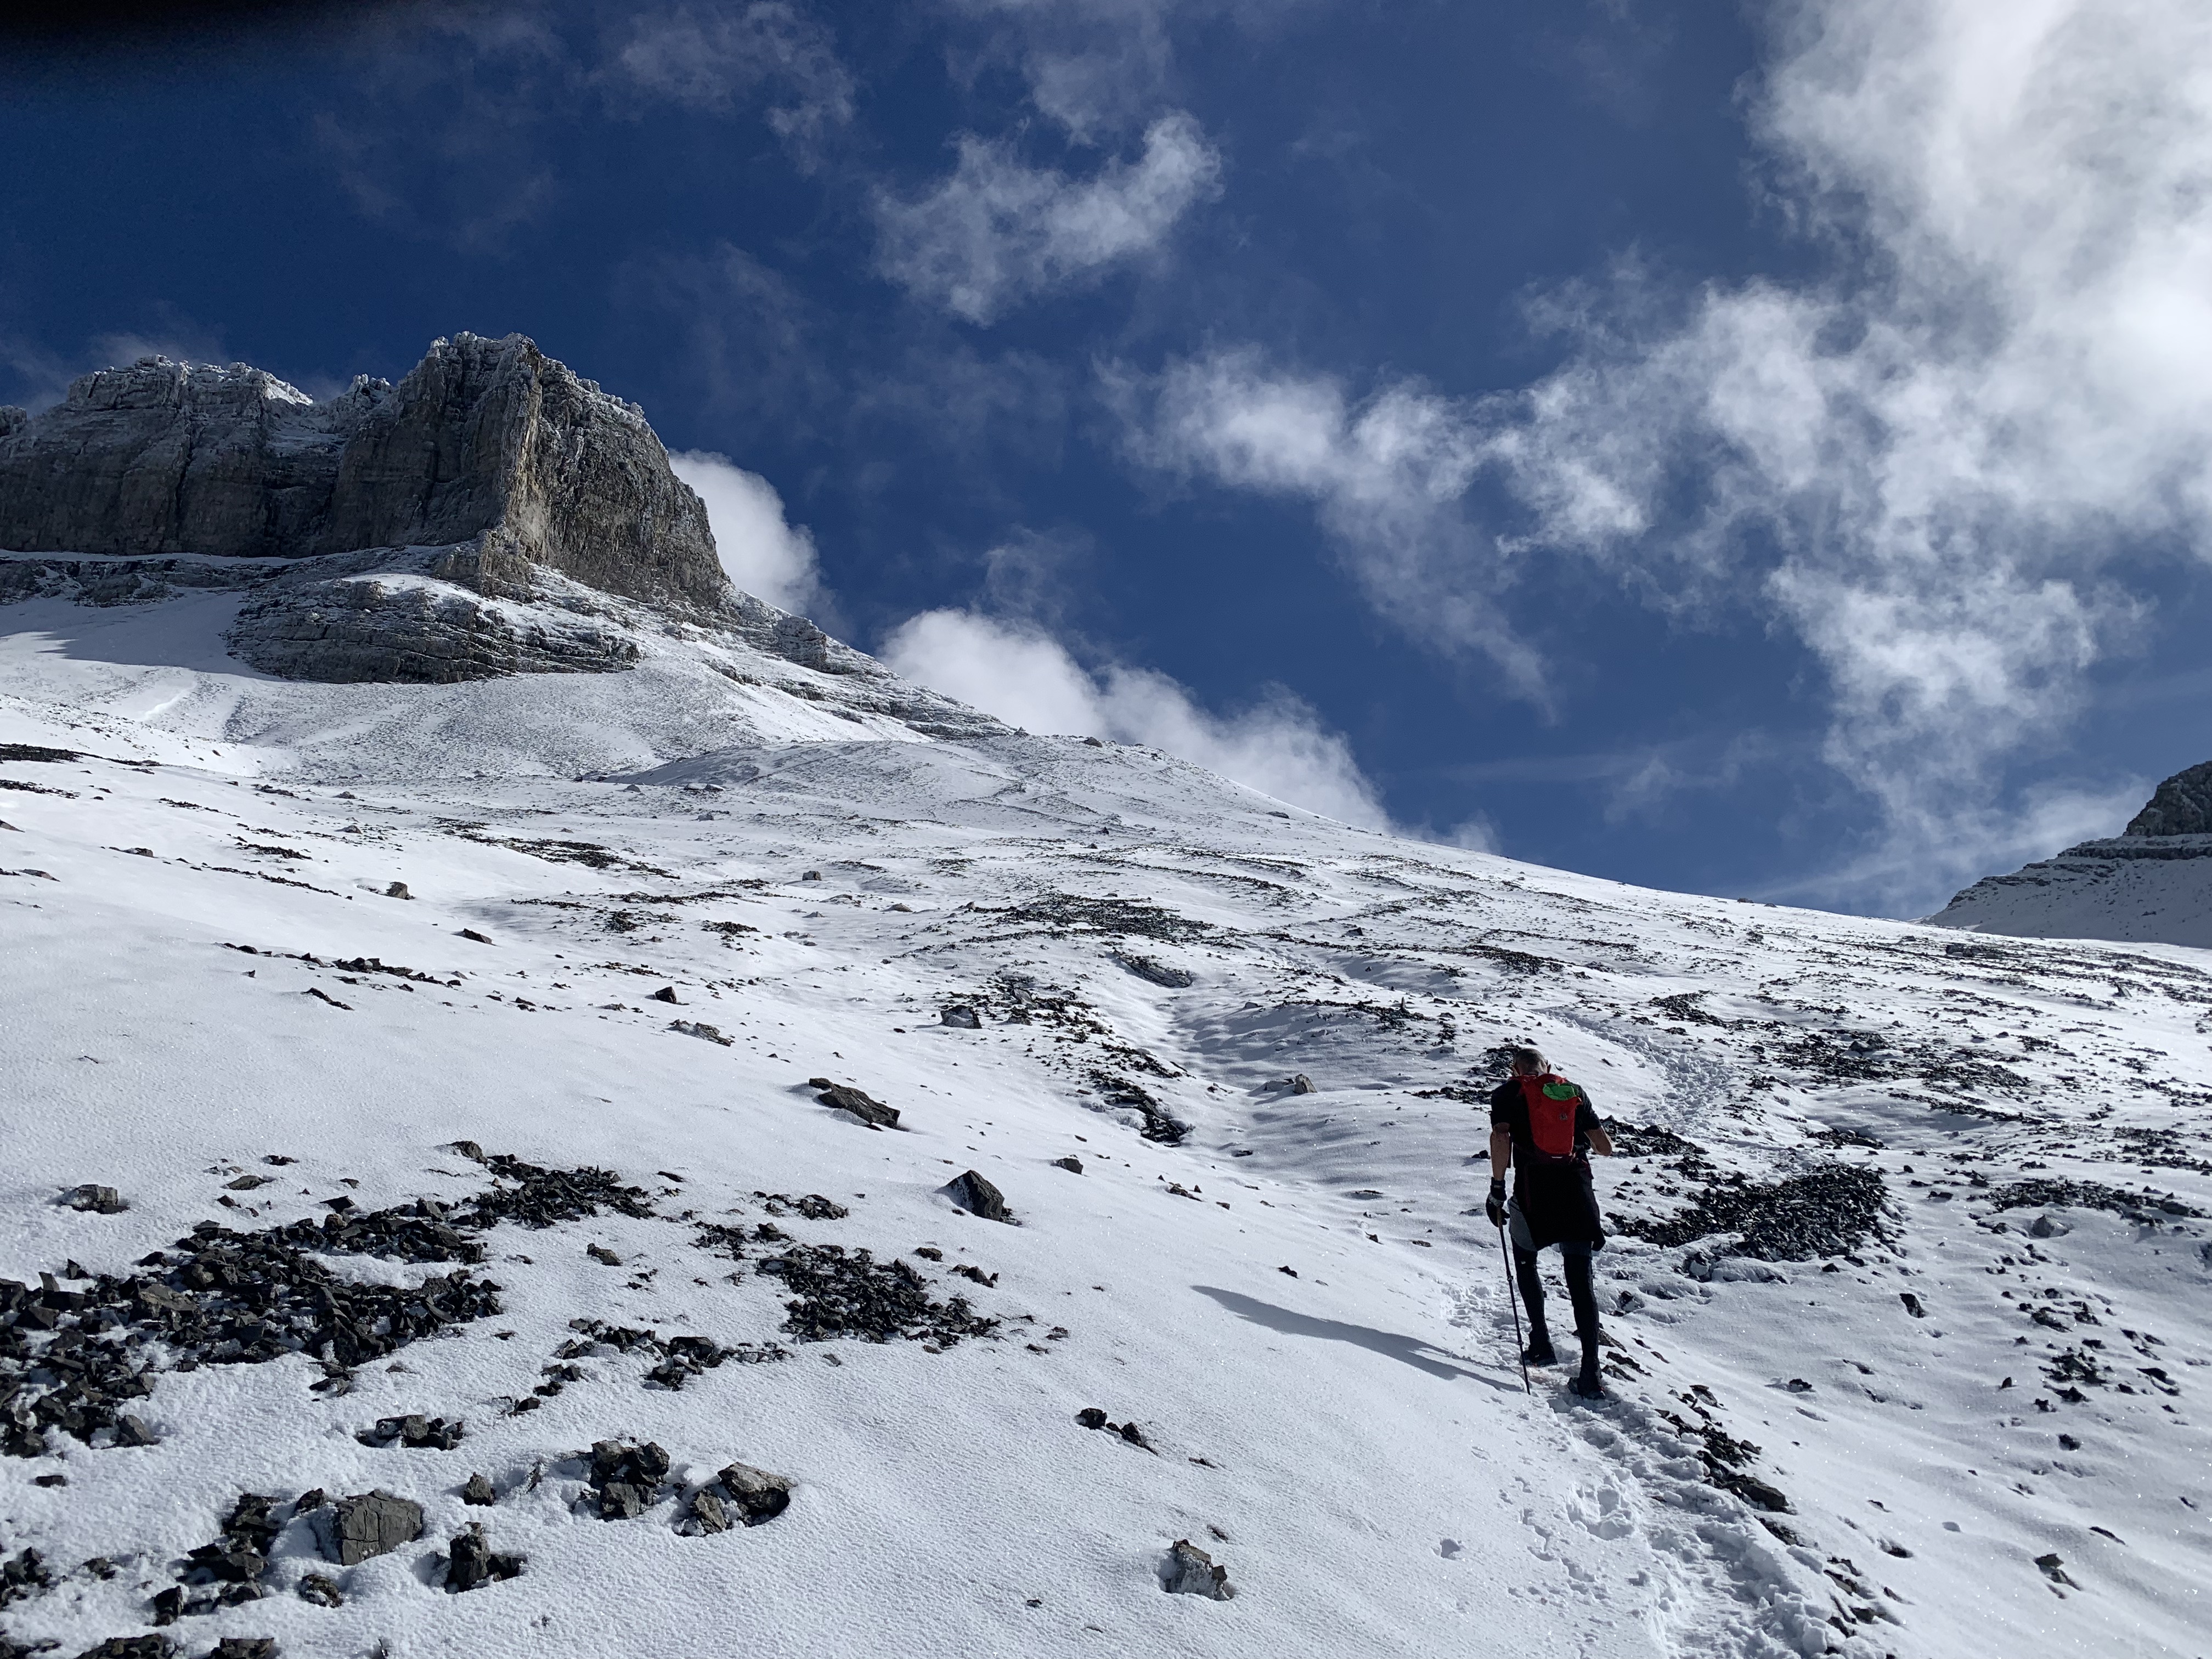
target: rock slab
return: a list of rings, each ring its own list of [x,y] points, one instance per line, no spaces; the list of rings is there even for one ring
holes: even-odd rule
[[[352,1565],[387,1553],[422,1536],[424,1514],[420,1504],[379,1488],[374,1492],[337,1500],[328,1527],[327,1551],[343,1565]]]

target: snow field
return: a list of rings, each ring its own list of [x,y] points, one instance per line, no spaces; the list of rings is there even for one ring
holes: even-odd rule
[[[212,1218],[240,1230],[483,1189],[456,1139],[556,1169],[600,1164],[649,1192],[655,1212],[484,1235],[504,1310],[360,1368],[347,1395],[315,1394],[311,1358],[164,1373],[141,1408],[160,1443],[0,1460],[9,1547],[37,1547],[57,1583],[0,1616],[9,1635],[76,1650],[146,1627],[148,1600],[244,1491],[402,1492],[428,1511],[422,1540],[341,1572],[295,1522],[279,1539],[268,1599],[182,1622],[189,1652],[224,1634],[274,1634],[286,1653],[935,1653],[2197,1654],[2203,1651],[2205,1225],[2142,1197],[2212,1210],[2201,1148],[2211,963],[2192,950],[1971,942],[1925,928],[1662,895],[1343,829],[1146,751],[1019,737],[978,744],[811,739],[818,712],[765,688],[738,740],[701,744],[683,699],[653,704],[647,672],[442,688],[284,686],[176,647],[179,602],[110,619],[24,605],[0,671],[0,738],[107,757],[1,765],[0,896],[0,1046],[12,1092],[0,1154],[0,1278],[127,1265]],[[1492,1048],[1533,1038],[1613,1117],[1696,1144],[1600,1165],[1601,1199],[1622,1230],[1599,1259],[1613,1404],[1571,1403],[1552,1370],[1522,1395],[1493,1232],[1479,1215]],[[757,1225],[763,1193],[826,1194],[849,1218],[773,1224],[801,1242],[869,1248],[1003,1322],[994,1340],[799,1343],[781,1330],[786,1286],[698,1244],[698,1221]],[[1679,1244],[1638,1239],[1704,1195],[1854,1164],[1881,1172],[1885,1236],[1804,1261],[1745,1259],[1724,1230]],[[572,1452],[611,1436],[659,1441],[696,1481],[735,1458],[795,1478],[791,1510],[760,1528],[678,1536],[672,1499],[628,1522],[579,1515]],[[577,1319],[790,1347],[793,1357],[647,1389],[642,1353],[588,1356],[586,1378],[515,1416]],[[468,1520],[529,1559],[522,1577],[448,1595],[433,1558]],[[456,1451],[371,1449],[354,1431],[409,1410],[467,1420]],[[1157,1573],[1179,1536],[1228,1565],[1235,1601],[1164,1595]],[[860,1086],[905,1115],[884,1133],[813,1103],[812,1075]],[[957,1214],[938,1189],[970,1167],[1002,1188],[1021,1227]],[[1790,1505],[1771,1513],[1712,1483],[1715,1433]],[[1997,1197],[2024,1181],[2083,1182],[2137,1213]],[[100,1217],[52,1202],[82,1181],[118,1186],[133,1207]],[[412,1282],[449,1268],[330,1256],[337,1272]],[[321,1609],[290,1593],[309,1570],[342,1577],[347,1606]],[[1074,1423],[1085,1406],[1138,1425],[1152,1451]],[[501,1491],[488,1510],[459,1502],[472,1469]],[[672,1031],[672,1019],[715,1025],[728,1047]]]

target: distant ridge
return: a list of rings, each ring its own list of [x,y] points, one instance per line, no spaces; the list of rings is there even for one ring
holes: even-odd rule
[[[1929,921],[1937,925],[2014,936],[2099,939],[2212,947],[2212,761],[2166,778],[2119,836],[2086,842],[2009,874],[1988,877],[1959,893]]]

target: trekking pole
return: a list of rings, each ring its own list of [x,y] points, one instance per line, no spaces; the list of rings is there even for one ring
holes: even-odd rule
[[[1509,1303],[1512,1309],[1516,1334],[1516,1352],[1519,1360],[1526,1393],[1534,1394],[1528,1376],[1525,1346],[1522,1339],[1514,1273],[1506,1230],[1500,1227],[1499,1235],[1509,1293]]]

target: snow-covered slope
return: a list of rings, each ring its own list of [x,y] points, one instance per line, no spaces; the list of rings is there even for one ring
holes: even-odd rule
[[[67,1655],[149,1630],[174,1589],[179,1651],[267,1636],[287,1655],[2202,1655],[2209,1549],[2206,1089],[2212,962],[2203,951],[1975,939],[1925,927],[1655,893],[1342,828],[1145,750],[1008,733],[957,744],[706,668],[689,645],[625,672],[408,687],[298,685],[243,673],[219,648],[228,596],[98,612],[46,600],[2,611],[0,829],[0,1278],[7,1278],[4,1630]],[[1621,1128],[1600,1185],[1617,1235],[1600,1258],[1613,1401],[1586,1407],[1542,1371],[1525,1395],[1477,1154],[1498,1044],[1539,1042]],[[349,1565],[326,1559],[317,1491],[418,1504],[421,1535]],[[790,1506],[757,1527],[688,1534],[689,1497],[737,1462],[790,1479]],[[1226,1569],[1233,1601],[1164,1592],[1170,1547],[1185,1539]],[[1000,1189],[1018,1225],[963,1212],[944,1189],[971,1170]],[[364,1443],[409,1414],[461,1422],[457,1444]],[[819,1103],[821,1077],[899,1111],[888,1130]],[[483,1563],[466,1528],[520,1573],[451,1591],[449,1561]],[[670,1458],[599,1471],[588,1449],[625,1440]]]
[[[2212,834],[2151,838],[2127,836],[2087,842],[2006,875],[1989,877],[1959,893],[1930,922],[1978,933],[2021,937],[2098,939],[2129,942],[2163,942],[2212,948]]]

